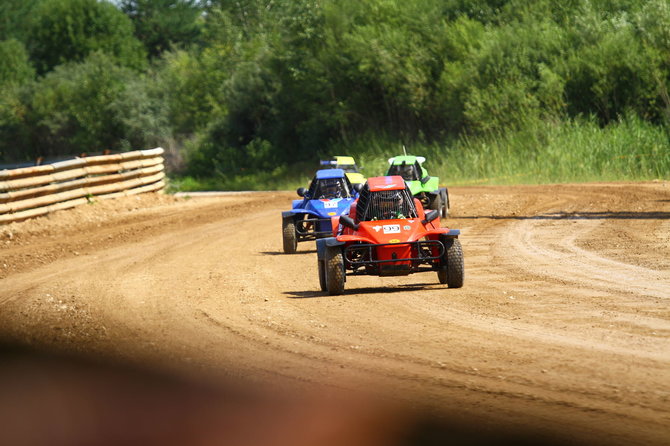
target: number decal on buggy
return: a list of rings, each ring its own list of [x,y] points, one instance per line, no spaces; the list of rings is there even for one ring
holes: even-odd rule
[[[383,233],[386,234],[400,233],[400,225],[383,225]]]

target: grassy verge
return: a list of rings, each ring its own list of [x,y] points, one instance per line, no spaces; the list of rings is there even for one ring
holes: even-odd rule
[[[572,182],[670,179],[670,142],[667,129],[633,118],[627,118],[603,129],[590,119],[556,123],[542,122],[518,131],[488,137],[472,138],[463,137],[446,144],[417,144],[407,148],[408,154],[421,155],[427,158],[425,165],[431,175],[439,176],[442,182],[449,185],[486,184],[534,184]],[[357,154],[361,164],[366,166],[365,174],[370,176],[384,173],[387,168],[387,158],[403,153],[400,143],[388,141],[371,140],[357,142],[351,151]]]
[[[218,190],[241,191],[291,190],[308,184],[314,174],[316,162],[312,163],[302,163],[291,166],[280,166],[269,172],[252,172],[229,176],[217,175],[205,178],[198,178],[190,176],[170,176],[169,181],[168,192],[172,193],[177,192],[206,191]]]
[[[439,176],[442,184],[449,185],[500,184],[532,184],[574,182],[670,179],[670,142],[668,129],[654,125],[634,117],[628,117],[604,128],[589,119],[556,122],[536,122],[521,130],[485,137],[472,138],[462,137],[445,144],[415,144],[407,147],[407,153],[427,157],[426,167],[431,175]],[[306,185],[318,166],[318,161],[280,167],[271,172],[256,172],[225,178],[194,179],[189,177],[172,179],[172,189],[185,191],[202,190],[287,190]],[[362,138],[351,144],[339,144],[331,149],[329,153],[355,156],[366,177],[383,175],[388,167],[387,159],[402,153],[402,146],[398,141],[388,138]]]

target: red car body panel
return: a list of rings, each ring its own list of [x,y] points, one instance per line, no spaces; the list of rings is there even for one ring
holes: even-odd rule
[[[405,189],[406,185],[404,180],[401,176],[387,176],[383,177],[374,177],[368,179],[367,183],[371,192],[381,191],[388,190],[401,190]]]
[[[342,294],[347,276],[363,275],[398,276],[427,271],[437,272],[440,283],[455,287],[461,287],[463,283],[463,263],[460,243],[452,240],[458,238],[460,230],[440,227],[439,210],[434,210],[426,214],[420,201],[413,198],[404,180],[399,176],[370,178],[359,194],[359,198],[350,206],[349,214],[331,218],[333,237],[317,240],[317,256],[321,289],[331,294]]]
[[[381,261],[388,265],[412,265],[413,261],[404,259],[412,259],[417,257],[417,245],[411,243],[422,240],[439,240],[440,234],[448,234],[450,229],[440,227],[440,221],[439,217],[430,222],[424,223],[425,213],[422,205],[418,199],[413,199],[419,217],[369,221],[358,221],[356,214],[357,201],[351,204],[349,215],[357,224],[356,229],[340,224],[340,216],[332,218],[333,236],[346,246],[358,244],[381,245],[374,247],[376,260]],[[401,176],[392,176],[390,177],[376,177],[368,179],[368,185],[371,193],[389,190],[403,190],[407,187]],[[438,249],[434,248],[433,255],[439,255]],[[395,263],[393,259],[400,259]]]

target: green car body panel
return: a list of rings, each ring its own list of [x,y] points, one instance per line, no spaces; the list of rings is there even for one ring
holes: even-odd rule
[[[406,155],[401,155],[389,159],[389,168],[386,175],[401,175],[409,187],[412,194],[421,201],[424,207],[432,209],[439,209],[444,217],[448,216],[449,201],[447,189],[439,186],[439,178],[430,176],[427,171],[423,166],[426,159],[420,156]]]

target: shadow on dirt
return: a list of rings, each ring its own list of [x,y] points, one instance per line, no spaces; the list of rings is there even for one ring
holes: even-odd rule
[[[661,220],[670,219],[670,212],[559,212],[557,213],[550,213],[533,216],[507,215],[488,215],[466,216],[458,216],[457,219],[480,219],[509,220],[592,220],[601,219],[605,220],[610,219],[628,219],[633,220],[637,219],[644,220]]]
[[[322,297],[330,297],[327,292],[321,291],[295,291],[293,292],[283,292],[283,294],[293,299],[317,298]]]
[[[366,287],[345,289],[342,295],[354,295],[377,294],[384,294],[405,292],[422,290],[427,289],[431,289],[437,286],[441,286],[446,288],[446,286],[433,283],[424,283],[418,284],[415,283],[411,284],[394,286]],[[292,291],[288,292],[283,292],[290,298],[307,298],[332,297],[325,291]]]
[[[287,254],[281,251],[263,251],[259,252],[259,254],[267,256],[288,255],[286,256],[297,255],[308,254],[312,254],[316,253],[316,249],[312,250],[298,251],[296,253],[292,254]]]

